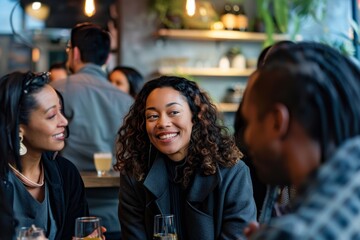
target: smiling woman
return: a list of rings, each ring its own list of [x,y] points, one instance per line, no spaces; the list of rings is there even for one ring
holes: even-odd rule
[[[184,78],[165,76],[146,83],[136,98],[134,103],[125,119],[124,125],[120,129],[117,144],[117,163],[115,168],[121,172],[121,179],[119,203],[119,219],[122,226],[122,239],[152,239],[153,232],[154,216],[158,214],[174,214],[178,240],[205,239],[209,240],[220,239],[243,239],[243,230],[249,221],[255,220],[256,214],[249,171],[245,164],[240,159],[243,155],[237,148],[232,138],[227,133],[226,129],[219,124],[215,107],[206,93],[201,91],[196,83]]]
[[[14,72],[3,76],[0,80],[0,128],[1,136],[5,135],[0,144],[0,176],[3,181],[0,186],[4,192],[6,203],[11,206],[14,217],[18,223],[18,227],[27,227],[33,225],[43,228],[46,233],[46,237],[50,239],[71,239],[74,232],[75,219],[88,214],[87,204],[85,199],[84,186],[79,173],[73,164],[56,154],[64,147],[64,140],[67,134],[67,120],[63,114],[61,95],[54,90],[48,83],[48,73],[39,74]],[[5,214],[0,211],[0,215]]]
[[[155,88],[150,94],[146,102],[146,109],[145,113],[146,119],[146,128],[151,144],[153,144],[156,149],[165,154],[173,161],[180,161],[184,159],[187,154],[187,151],[190,140],[193,125],[192,120],[192,114],[189,105],[188,105],[185,97],[179,92],[171,87]],[[163,96],[160,98],[157,96]]]

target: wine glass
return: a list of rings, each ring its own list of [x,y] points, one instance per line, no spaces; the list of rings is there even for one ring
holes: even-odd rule
[[[76,219],[75,226],[75,239],[80,240],[91,240],[89,239],[96,240],[101,240],[102,238],[101,223],[101,218],[97,217],[80,217]]]
[[[47,239],[45,236],[44,230],[41,228],[35,227],[34,225],[30,227],[21,227],[18,232],[17,239],[18,240],[45,240]]]
[[[177,236],[175,224],[174,219],[174,215],[170,214],[158,214],[160,215],[155,215],[154,220],[154,230],[153,239],[156,240],[177,240]]]

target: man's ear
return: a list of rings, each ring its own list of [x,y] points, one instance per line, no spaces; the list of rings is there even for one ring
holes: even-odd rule
[[[78,62],[79,61],[81,61],[81,54],[79,49],[76,45],[73,49],[73,56],[74,60]]]
[[[290,125],[290,119],[289,112],[288,108],[285,105],[278,103],[273,106],[273,114],[274,120],[273,125],[273,129],[281,138],[285,136],[288,133]]]
[[[106,64],[110,63],[110,61],[112,57],[110,53],[109,53],[105,62],[104,65],[108,65]]]

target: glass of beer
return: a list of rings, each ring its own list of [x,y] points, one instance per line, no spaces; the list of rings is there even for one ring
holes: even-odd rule
[[[112,162],[112,153],[108,152],[104,152],[102,153],[94,153],[94,162],[97,173],[98,176],[102,176],[106,175],[111,168]]]
[[[153,239],[156,240],[177,240],[176,226],[175,225],[174,219],[174,215],[170,214],[159,214],[161,215],[156,215],[154,218],[154,230]]]
[[[80,217],[76,219],[75,226],[75,239],[78,240],[102,240],[101,221],[100,217],[95,217],[92,216],[88,217]]]

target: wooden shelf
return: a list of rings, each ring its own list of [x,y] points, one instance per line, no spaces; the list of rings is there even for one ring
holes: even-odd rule
[[[238,70],[240,69],[232,68],[227,69],[217,68],[200,68],[180,67],[162,67],[158,69],[158,73],[162,75],[181,74],[185,75],[198,76],[203,76],[224,77],[247,77],[251,74],[253,73],[254,69]]]
[[[176,39],[195,40],[210,41],[208,40],[223,41],[249,41],[254,42],[252,41],[260,42],[265,41],[267,37],[265,33],[249,32],[245,32],[226,30],[192,30],[170,29],[161,29],[157,32],[157,36],[160,37]],[[288,40],[289,36],[282,34],[275,34],[273,37],[275,41]]]
[[[222,112],[237,112],[239,105],[239,103],[216,103],[216,105],[219,111]]]

